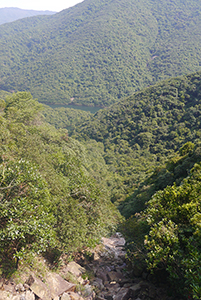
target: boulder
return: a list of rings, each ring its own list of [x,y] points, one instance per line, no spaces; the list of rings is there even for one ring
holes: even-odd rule
[[[141,285],[140,284],[137,284],[133,285],[133,286],[129,288],[129,294],[130,298],[134,298],[137,297],[141,289]]]
[[[46,285],[45,283],[44,283],[33,275],[31,275],[28,280],[27,282],[30,286],[30,288],[35,295],[43,300],[52,300],[53,296],[52,298],[50,291]]]
[[[81,296],[76,293],[72,292],[67,293],[69,294],[70,298],[70,300],[84,300]]]
[[[118,282],[122,280],[123,276],[121,272],[111,271],[112,272],[108,272],[108,275],[107,273],[109,280],[110,281],[117,281]]]
[[[103,270],[97,270],[96,275],[96,277],[100,278],[103,282],[109,281],[108,280],[107,275],[105,271]]]
[[[35,294],[40,298],[43,300],[48,300],[55,299],[62,294],[67,291],[74,291],[76,286],[75,285],[75,284],[70,283],[63,279],[60,275],[53,273],[48,273],[45,279],[45,283],[44,283],[33,275],[30,276],[28,281],[26,282],[29,284],[30,288],[33,292]]]
[[[130,298],[129,295],[129,289],[127,288],[121,288],[115,296],[114,294],[113,300],[128,300]]]
[[[80,265],[73,261],[71,262],[69,262],[67,266],[64,270],[65,273],[69,272],[77,277],[81,276],[82,274],[86,272],[85,268],[81,267]]]
[[[25,299],[28,300],[35,300],[35,296],[33,292],[28,290],[27,290],[25,294]]]
[[[76,285],[65,280],[59,275],[55,273],[48,273],[45,279],[46,284],[48,287],[50,291],[51,295],[53,299],[59,296],[65,292],[70,291],[74,291],[76,287]]]
[[[25,290],[25,289],[22,283],[20,283],[15,286],[15,290],[19,292],[24,292]]]
[[[71,300],[70,295],[67,293],[63,293],[61,296],[60,300]]]
[[[104,288],[103,282],[102,279],[98,278],[97,278],[93,281],[92,285],[93,283],[93,286],[97,287],[99,290],[103,290]]]

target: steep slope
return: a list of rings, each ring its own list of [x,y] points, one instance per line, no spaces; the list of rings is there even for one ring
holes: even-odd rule
[[[114,206],[110,203],[109,194],[104,179],[105,162],[101,157],[100,151],[97,155],[91,148],[91,156],[88,155],[88,151],[82,144],[68,136],[67,130],[58,130],[43,121],[40,113],[44,106],[33,99],[30,93],[24,92],[19,92],[6,98],[6,101],[0,99],[0,189],[1,193],[0,210],[0,234],[1,238],[0,253],[0,273],[4,272],[10,275],[12,269],[27,252],[32,251],[39,253],[47,250],[54,256],[63,251],[69,254],[85,246],[93,246],[99,238],[115,226],[120,215]],[[93,168],[97,160],[103,168]],[[104,215],[109,214],[106,221]]]
[[[15,21],[19,19],[35,16],[40,15],[51,15],[55,13],[56,12],[49,11],[45,11],[27,10],[14,7],[6,7],[4,8],[0,8],[0,25],[6,23]]]
[[[131,0],[86,0],[80,4],[52,16],[36,17],[1,26],[0,57],[0,88],[8,91],[15,90],[28,90],[42,101],[48,103],[68,103],[72,102],[86,105],[107,106],[121,98],[132,94],[137,90],[162,79],[200,70],[200,53],[201,41],[200,37],[201,27],[201,4],[199,0],[161,1],[145,0],[141,1]]]
[[[195,140],[200,138],[201,134],[200,128],[201,118],[201,72],[187,76],[175,78],[168,80],[162,82],[136,93],[132,96],[96,113],[91,119],[76,127],[75,135],[80,136],[85,139],[93,139],[104,144],[105,154],[105,159],[111,170],[115,173],[114,177],[120,181],[117,194],[114,198],[114,201],[122,198],[121,189],[123,194],[123,187],[126,186],[127,192],[129,187],[130,192],[137,187],[140,183],[148,174],[147,172],[163,162],[186,142]]]
[[[133,215],[122,224],[121,229],[124,235],[127,239],[128,258],[133,266],[142,274],[144,268],[151,270],[158,282],[163,281],[165,276],[165,283],[170,282],[169,293],[175,299],[200,299],[201,295],[201,282],[199,276],[201,267],[200,258],[200,239],[201,183],[200,179],[201,171],[201,144],[199,139],[195,144],[189,142],[183,145],[167,164],[158,169],[144,182],[130,199],[124,203],[124,208],[127,208],[127,216]]]

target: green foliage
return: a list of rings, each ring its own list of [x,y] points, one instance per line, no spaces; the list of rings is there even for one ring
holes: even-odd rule
[[[136,189],[133,195],[120,205],[121,210],[128,218],[121,224],[120,229],[126,238],[127,242],[127,256],[134,269],[142,272],[146,267],[157,276],[158,272],[162,272],[166,271],[169,275],[167,282],[171,282],[173,292],[184,296],[184,299],[190,298],[200,299],[200,255],[201,203],[200,199],[201,181],[201,155],[200,141],[194,144],[187,142],[180,149],[164,166],[157,168],[146,180],[141,182],[140,186]],[[131,212],[134,215],[130,216]]]
[[[183,180],[180,186],[175,185],[166,187],[163,191],[160,191],[155,194],[148,203],[148,206],[144,214],[150,227],[149,235],[145,236],[145,246],[148,251],[147,257],[148,267],[151,269],[162,268],[168,271],[174,283],[180,282],[181,291],[186,296],[189,292],[196,299],[200,298],[201,283],[199,279],[200,265],[199,259],[200,255],[200,226],[201,204],[201,196],[200,192],[201,188],[201,165],[196,164],[192,170],[190,176]],[[184,285],[181,284],[183,278]]]
[[[53,109],[47,106],[45,110],[43,110],[43,114],[47,123],[51,124],[57,128],[57,129],[61,128],[65,128],[70,132],[74,131],[77,125],[89,119],[90,119],[91,113],[77,109],[67,108],[62,107]]]
[[[188,142],[182,146],[179,151],[182,156],[187,154],[194,149],[195,145],[191,142]]]
[[[55,236],[53,228],[55,221],[50,209],[50,195],[46,183],[42,178],[35,166],[31,163],[22,159],[18,161],[5,161],[3,160],[0,166],[0,225],[0,237],[1,241],[0,254],[0,259],[1,263],[5,263],[8,260],[12,261],[22,259],[28,249],[28,251],[44,252],[47,247],[54,246],[55,240]]]
[[[121,216],[109,199],[110,194],[104,180],[100,182],[105,173],[101,170],[105,165],[103,157],[100,166],[96,163],[96,158],[102,155],[95,152],[96,147],[92,143],[89,151],[83,144],[69,137],[66,129],[58,129],[44,122],[44,118],[41,113],[42,105],[32,98],[31,94],[24,92],[20,92],[8,97],[2,107],[0,118],[0,153],[1,157],[0,174],[0,189],[1,197],[0,205],[1,211],[0,215],[1,221],[0,231],[2,242],[0,250],[1,260],[7,258],[9,262],[21,259],[27,251],[48,251],[47,257],[55,256],[55,254],[63,251],[69,254],[77,251],[83,247],[94,245],[101,237],[115,228]],[[105,215],[109,213],[108,217],[105,221]],[[91,158],[87,157],[90,150]]]
[[[162,80],[175,76],[182,75],[200,70],[200,54],[201,42],[199,36],[201,26],[200,19],[201,5],[199,0],[181,0],[177,1],[155,0],[130,1],[126,0],[105,1],[99,0],[87,0],[74,7],[51,16],[39,16],[20,20],[7,24],[1,25],[0,53],[0,89],[11,91],[25,90],[29,91],[42,102],[66,104],[73,103],[104,107],[132,94],[136,91]],[[171,90],[174,98],[175,88]]]

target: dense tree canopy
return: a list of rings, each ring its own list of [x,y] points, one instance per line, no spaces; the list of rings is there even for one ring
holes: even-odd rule
[[[200,0],[181,0],[177,1],[157,0],[128,0],[103,1],[99,0],[86,0],[74,7],[63,11],[52,16],[39,16],[21,20],[8,24],[1,25],[0,54],[0,89],[8,91],[29,91],[42,102],[49,103],[72,103],[105,107],[124,97],[132,95],[136,91],[156,82],[174,76],[182,75],[200,70],[200,55],[201,41],[200,37],[201,25],[200,21],[201,5]]]
[[[87,158],[87,150],[83,145],[68,136],[67,130],[63,129],[58,130],[54,127],[44,122],[41,113],[42,105],[32,98],[31,93],[19,92],[1,101],[0,124],[0,225],[1,246],[0,251],[0,265],[7,260],[13,261],[21,259],[26,252],[31,250],[42,252],[56,248],[61,251],[72,253],[85,246],[93,246],[102,235],[114,229],[120,216],[117,210],[109,200],[109,192],[104,182],[104,161],[101,166],[93,168],[97,157],[96,153]],[[105,220],[106,211],[109,217]],[[92,146],[90,152],[94,152]]]

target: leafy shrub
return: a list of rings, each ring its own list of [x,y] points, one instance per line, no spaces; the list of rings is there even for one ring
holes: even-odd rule
[[[159,268],[166,269],[175,283],[179,282],[184,295],[188,295],[189,293],[196,299],[200,299],[201,293],[201,282],[199,279],[199,274],[201,266],[199,258],[200,256],[200,231],[201,227],[200,223],[201,217],[201,166],[196,163],[191,172],[190,176],[183,180],[180,186],[175,185],[166,187],[163,191],[158,191],[148,203],[148,206],[144,214],[150,227],[149,233],[145,238],[145,246],[148,252],[147,257],[148,266],[150,270],[155,270]]]
[[[0,261],[8,260],[18,262],[25,254],[27,250],[39,252],[45,251],[49,246],[54,245],[55,240],[55,236],[53,228],[55,221],[50,209],[50,195],[46,183],[41,176],[34,164],[22,159],[18,161],[3,161],[0,165],[0,237],[1,241],[0,250]]]

